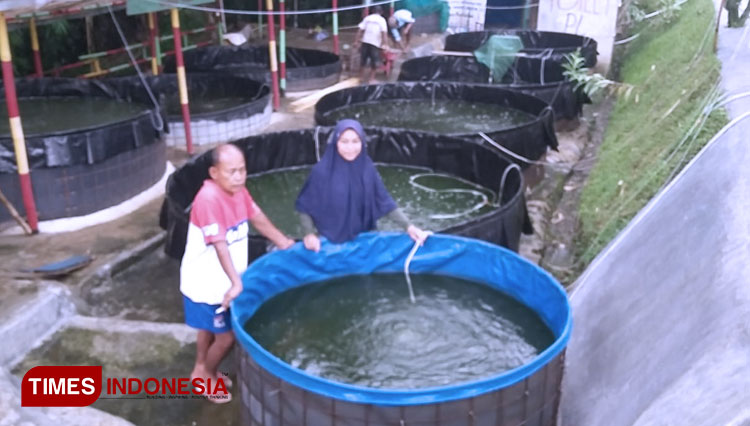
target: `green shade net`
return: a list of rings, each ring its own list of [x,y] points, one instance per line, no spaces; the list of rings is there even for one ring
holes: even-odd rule
[[[477,60],[489,68],[494,81],[500,82],[508,70],[513,63],[517,54],[523,47],[522,41],[518,36],[508,35],[492,35],[484,44],[473,52]]]
[[[416,18],[428,15],[434,12],[438,12],[440,15],[440,30],[441,32],[445,31],[448,26],[450,11],[450,7],[447,1],[441,0],[404,0],[399,3],[397,9],[404,8],[412,12],[413,16]]]

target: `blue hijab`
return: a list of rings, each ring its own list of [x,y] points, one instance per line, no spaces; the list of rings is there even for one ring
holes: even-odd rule
[[[362,232],[373,230],[378,219],[398,207],[386,189],[379,174],[367,152],[366,136],[360,122],[350,119],[345,119],[338,122],[332,137],[328,142],[324,155],[313,168],[298,197],[295,206],[298,211],[310,215],[320,234],[336,244],[350,240]],[[337,142],[343,132],[350,128],[358,134],[362,142],[362,152],[352,161],[347,161],[338,154]]]

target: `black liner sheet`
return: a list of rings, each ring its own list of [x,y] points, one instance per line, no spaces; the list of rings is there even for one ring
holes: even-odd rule
[[[156,142],[160,138],[159,119],[155,113],[155,109],[151,103],[144,104],[144,111],[135,117],[119,122],[46,134],[25,134],[27,154],[30,168],[55,167],[97,163],[119,154]],[[66,78],[44,78],[40,79],[22,78],[15,81],[17,98],[58,97],[95,97],[122,100],[126,100],[113,86],[103,81]],[[0,173],[13,173],[17,172],[13,142],[11,135],[0,135]],[[0,97],[5,98],[4,88],[0,88]]]
[[[436,171],[457,176],[486,187],[499,193],[503,175],[511,163],[494,150],[480,144],[449,136],[390,129],[368,129],[368,151],[374,162],[403,165],[427,167]],[[324,151],[327,139],[332,130],[329,126],[320,128],[264,134],[247,138],[234,142],[245,154],[249,174],[296,166],[313,165],[316,161],[316,132],[318,142],[317,146],[320,153]],[[477,238],[517,250],[521,233],[529,233],[533,231],[525,206],[523,176],[516,170],[509,170],[502,191],[502,201],[500,207],[488,213],[446,229],[436,231]],[[165,200],[160,213],[160,226],[167,231],[165,253],[180,261],[184,252],[189,220],[189,210],[193,199],[208,175],[211,159],[209,151],[191,160],[171,175],[167,183]],[[251,236],[249,244],[249,262],[265,253],[270,243],[262,236]]]
[[[524,47],[520,53],[547,58],[562,63],[565,54],[571,53],[580,48],[585,61],[586,67],[590,68],[596,65],[597,59],[597,42],[589,37],[567,33],[527,30],[510,30],[498,30],[470,32],[448,35],[445,42],[445,51],[451,51],[472,52],[481,46],[493,35],[517,35],[521,40]]]
[[[501,81],[491,82],[491,86],[517,91],[537,97],[549,103],[555,113],[555,119],[574,119],[580,115],[584,104],[591,102],[590,98],[580,89],[576,89],[575,84],[564,77],[562,65],[555,61],[536,58],[517,57]],[[441,55],[415,58],[406,61],[402,64],[398,81],[447,81],[477,84],[490,84],[491,74],[489,68],[477,61],[474,57],[446,56]]]
[[[270,88],[264,83],[244,77],[227,75],[221,75],[205,73],[186,74],[189,102],[202,99],[214,99],[224,97],[242,97],[247,98],[245,102],[235,107],[197,114],[191,111],[191,119],[208,120],[222,122],[245,118],[254,114],[262,113],[270,99]],[[148,93],[143,89],[141,81],[137,76],[106,79],[107,84],[113,86],[118,95],[129,101],[152,104]],[[177,74],[163,74],[158,76],[145,76],[146,80],[158,101],[163,102],[165,96],[177,96],[178,92]],[[167,116],[168,121],[182,121],[181,114]]]
[[[520,110],[536,117],[531,121],[508,129],[486,133],[490,138],[507,149],[525,158],[536,160],[546,153],[547,148],[557,149],[558,143],[554,130],[554,112],[546,102],[536,97],[499,87],[445,82],[436,83],[426,82],[385,84],[362,86],[341,90],[327,95],[320,99],[315,107],[315,117],[317,124],[329,126],[336,125],[331,113],[335,110],[355,104],[372,103],[383,100],[408,99],[460,100],[500,105]],[[483,143],[484,139],[472,132],[447,135]],[[529,163],[513,160],[523,167],[527,167]]]
[[[192,72],[221,72],[244,76],[259,81],[270,82],[269,61],[269,54],[267,46],[208,46],[184,52],[185,69],[188,74]],[[339,56],[332,53],[318,50],[286,47],[286,72],[287,84],[292,88],[305,80],[318,80],[333,76],[338,76],[341,71],[341,62]],[[168,57],[164,64],[166,72],[175,72],[175,66],[174,57]]]

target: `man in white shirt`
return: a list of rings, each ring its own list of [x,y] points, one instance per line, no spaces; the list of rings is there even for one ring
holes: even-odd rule
[[[407,9],[399,9],[387,20],[390,28],[390,32],[394,39],[404,51],[407,49],[410,39],[411,29],[415,20],[412,13]]]
[[[366,81],[370,84],[374,83],[375,72],[381,61],[382,49],[388,47],[387,29],[388,31],[387,23],[384,17],[382,16],[383,12],[381,6],[375,6],[370,14],[362,20],[358,26],[359,29],[355,43],[355,48],[361,44],[361,59],[360,82]],[[369,66],[369,76],[365,79],[365,74]]]

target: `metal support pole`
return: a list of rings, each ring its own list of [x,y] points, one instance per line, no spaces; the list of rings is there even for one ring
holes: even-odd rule
[[[274,111],[278,110],[280,106],[280,98],[279,83],[277,61],[276,45],[274,23],[274,18],[272,13],[267,14],[268,19],[269,53],[271,78],[272,80],[273,106]],[[266,0],[267,12],[273,12],[273,0]]]
[[[263,15],[259,13],[258,16],[258,32],[259,38],[262,37],[263,31]],[[263,4],[262,0],[258,0],[258,11],[261,12],[263,11]]]
[[[34,76],[39,78],[43,77],[43,71],[40,53],[37,28],[36,25],[35,18],[31,17],[29,24],[31,43],[35,73],[34,72]]]
[[[333,24],[333,46],[334,54],[339,55],[339,37],[338,18],[338,14],[337,10],[338,6],[338,0],[332,0],[332,4],[333,14],[332,18]]]
[[[279,0],[281,13],[280,17],[279,48],[280,72],[280,87],[282,91],[286,91],[286,27],[285,4],[285,0]]]
[[[187,153],[193,155],[193,150],[190,126],[190,116],[188,102],[188,95],[185,70],[182,49],[182,42],[180,32],[179,11],[175,8],[170,10],[174,38],[175,56],[177,68],[177,74],[179,93],[184,126],[185,130],[186,146]]]
[[[295,13],[293,17],[294,21],[294,28],[298,28],[298,14]],[[294,0],[294,11],[296,12],[299,10],[298,5],[298,1],[300,0]]]
[[[219,23],[217,26],[218,42],[219,46],[223,44],[223,36],[226,32],[226,18],[224,13],[224,9],[223,0],[217,0],[217,5],[220,11],[219,14]]]
[[[33,232],[38,232],[38,220],[29,168],[24,135],[20,117],[12,66],[12,59],[5,17],[4,13],[0,12],[0,58],[2,66],[2,73],[11,134],[14,146],[16,162],[24,207],[26,211],[27,220]]]

